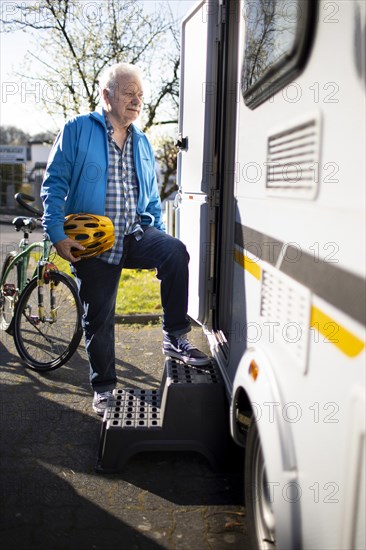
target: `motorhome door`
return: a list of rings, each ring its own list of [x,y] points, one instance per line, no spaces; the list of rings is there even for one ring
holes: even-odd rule
[[[177,219],[177,235],[187,246],[190,257],[189,314],[193,319],[201,323],[207,321],[208,310],[210,271],[212,266],[211,243],[212,223],[210,226],[210,192],[214,170],[213,165],[214,129],[207,133],[207,125],[212,124],[215,119],[213,115],[216,98],[215,84],[216,80],[216,39],[215,34],[217,15],[208,7],[212,5],[203,1],[195,6],[182,22],[182,41],[179,128],[178,182],[179,190],[177,201],[179,205]]]

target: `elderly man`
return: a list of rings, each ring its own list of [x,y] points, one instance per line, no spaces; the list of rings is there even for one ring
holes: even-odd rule
[[[166,234],[161,216],[161,208],[156,179],[153,151],[147,137],[133,124],[140,114],[143,100],[143,90],[140,72],[135,66],[119,62],[106,70],[101,78],[102,108],[86,115],[80,115],[69,120],[59,134],[51,152],[41,193],[44,206],[44,226],[60,256],[72,263],[84,311],[83,320],[85,344],[90,366],[90,382],[94,391],[93,408],[97,414],[103,415],[108,397],[116,385],[114,320],[116,295],[122,268],[157,269],[157,276],[161,281],[161,297],[163,309],[163,354],[182,360],[188,365],[199,366],[209,363],[210,358],[190,344],[186,337],[191,324],[187,317],[189,256],[184,245],[177,239]],[[112,248],[91,259],[79,259],[76,251],[82,251],[84,246],[66,235],[64,225],[66,214],[87,213],[106,216],[112,220],[115,230],[115,241]]]

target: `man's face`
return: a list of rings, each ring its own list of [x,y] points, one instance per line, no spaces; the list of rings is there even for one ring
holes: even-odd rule
[[[107,106],[107,110],[112,116],[116,120],[123,125],[129,125],[137,119],[140,113],[142,105],[143,93],[142,83],[137,76],[125,75],[116,79],[114,90],[104,90],[104,98]]]

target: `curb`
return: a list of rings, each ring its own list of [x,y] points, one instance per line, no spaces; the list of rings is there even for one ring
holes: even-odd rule
[[[26,212],[19,211],[9,212],[8,209],[6,213],[0,210],[0,211],[0,225],[2,224],[11,225],[14,218],[18,216],[24,216],[28,217],[28,216]],[[29,217],[32,217],[30,213]]]
[[[162,316],[161,314],[133,314],[129,315],[115,315],[115,324],[140,324],[145,325],[151,323],[156,324],[161,322]]]
[[[12,222],[15,216],[14,216],[10,218],[6,218],[2,217],[0,219],[0,225],[12,225]]]

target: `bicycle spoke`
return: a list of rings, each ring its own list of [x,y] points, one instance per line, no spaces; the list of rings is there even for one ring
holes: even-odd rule
[[[39,296],[36,278],[29,283],[20,298],[15,317],[15,328],[14,337],[18,352],[27,365],[37,370],[49,370],[60,367],[74,353],[81,338],[81,327],[80,322],[81,310],[74,284],[69,276],[54,271],[49,277],[49,283],[43,285],[42,296],[42,309],[39,311]]]
[[[45,338],[48,343],[52,344],[52,340],[49,338],[48,338],[46,334],[40,330],[40,329],[32,319],[23,311],[23,314],[27,320],[39,333],[41,335]]]

